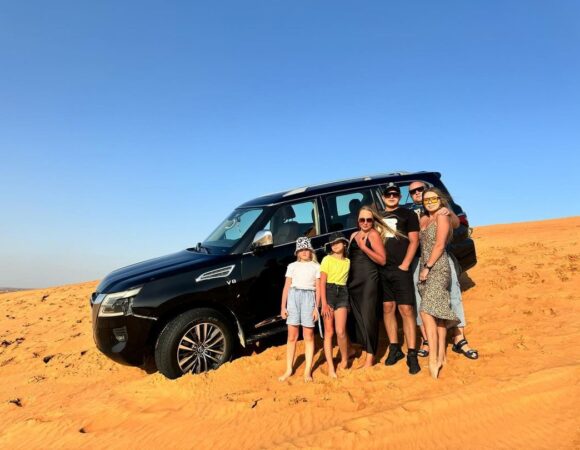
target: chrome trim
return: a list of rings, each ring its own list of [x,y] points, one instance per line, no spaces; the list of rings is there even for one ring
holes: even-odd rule
[[[301,188],[296,188],[289,191],[283,194],[282,196],[285,197],[291,196],[296,194],[303,193],[307,190],[308,187],[299,187]]]
[[[235,319],[238,330],[238,336],[240,343],[240,344],[244,349],[246,346],[246,341],[244,332],[239,321],[236,316],[236,318]]]
[[[195,280],[197,282],[205,281],[213,279],[224,278],[228,277],[232,272],[236,264],[224,267],[206,272],[198,276]]]
[[[156,321],[159,318],[146,316],[135,314],[136,313],[131,313],[127,315],[130,316],[132,316],[138,318],[152,320]]]
[[[317,235],[310,238],[311,240],[313,239],[317,239],[321,237],[328,236],[334,233],[334,232],[335,231],[322,234]],[[295,241],[293,241],[286,243],[273,246],[272,248],[277,248],[289,245],[295,245]],[[253,251],[250,251],[242,253],[242,256],[254,254]],[[339,230],[344,233],[346,231],[352,230],[353,233],[356,229],[357,228],[349,228],[345,230]],[[324,250],[325,243],[322,247],[315,248],[315,251],[322,250]],[[349,239],[349,237],[346,238]]]
[[[260,328],[260,327],[276,323],[285,320],[279,315],[275,316],[275,317],[264,320],[260,322],[255,325],[255,328]]]
[[[255,235],[251,245],[252,245],[253,248],[261,247],[269,245],[273,245],[273,236],[271,231],[267,230],[259,230]]]
[[[93,302],[91,298],[91,301],[93,305],[97,304],[101,304],[104,299],[108,294],[98,294],[94,301]]]

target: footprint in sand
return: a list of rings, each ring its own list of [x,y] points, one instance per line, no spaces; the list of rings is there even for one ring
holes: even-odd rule
[[[344,429],[349,432],[356,433],[362,436],[367,437],[372,434],[370,430],[374,428],[374,424],[370,419],[366,418],[359,418],[346,423],[343,426]]]
[[[295,397],[291,399],[290,398],[289,404],[295,405],[301,403],[305,403],[309,401],[304,397]]]

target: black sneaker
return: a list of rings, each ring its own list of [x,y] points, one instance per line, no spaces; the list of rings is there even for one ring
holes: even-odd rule
[[[413,375],[418,373],[419,371],[420,373],[421,368],[418,362],[417,354],[416,350],[409,350],[407,356],[407,360],[406,362],[409,369],[409,373]]]
[[[405,356],[401,349],[400,345],[396,344],[390,344],[389,349],[389,353],[387,358],[385,361],[385,365],[390,366],[394,365],[395,364],[400,360],[404,358]]]

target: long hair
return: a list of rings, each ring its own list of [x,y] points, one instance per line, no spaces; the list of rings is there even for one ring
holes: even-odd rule
[[[399,238],[406,238],[406,236],[396,230],[393,229],[386,224],[383,219],[373,207],[367,205],[360,207],[359,213],[364,210],[370,212],[373,218],[373,227],[380,235],[383,242],[388,238],[389,233]]]
[[[439,188],[432,187],[427,189],[423,192],[423,199],[425,198],[425,194],[432,192],[436,194],[439,197],[440,201],[441,207],[445,207],[450,210],[452,210],[451,209],[448,197],[444,194],[442,192]],[[430,215],[429,211],[425,208],[423,203],[423,208],[426,215],[430,216]]]

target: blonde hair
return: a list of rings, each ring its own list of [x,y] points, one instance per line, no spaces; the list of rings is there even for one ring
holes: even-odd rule
[[[383,242],[388,238],[388,234],[392,234],[397,238],[403,238],[408,239],[405,235],[392,228],[385,223],[383,219],[378,213],[375,208],[365,205],[360,208],[359,213],[359,217],[361,211],[365,210],[371,213],[373,218],[373,227],[380,235]]]
[[[316,253],[313,251],[308,249],[310,252],[311,256],[310,261],[317,263],[318,263],[317,256],[316,258]],[[296,256],[296,261],[300,262],[301,260],[297,253]]]

